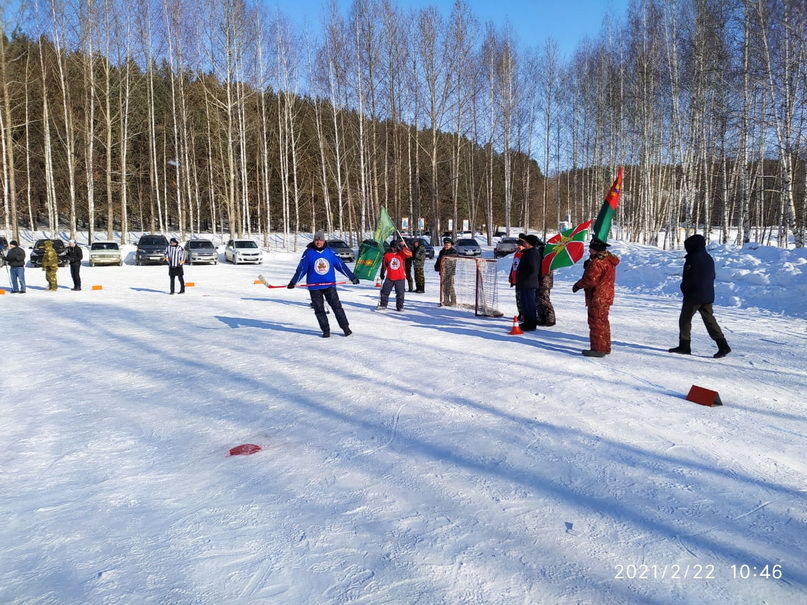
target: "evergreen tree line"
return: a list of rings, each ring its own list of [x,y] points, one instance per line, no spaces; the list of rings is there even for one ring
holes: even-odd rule
[[[624,15],[605,22],[598,38],[581,43],[569,59],[562,58],[553,39],[530,46],[503,29],[479,21],[461,0],[445,16],[433,7],[409,11],[388,0],[355,0],[348,10],[327,4],[319,32],[299,31],[282,13],[254,0],[42,0],[0,7],[0,149],[4,229],[18,239],[18,228],[76,231],[129,243],[131,231],[178,231],[183,238],[203,231],[238,236],[279,232],[287,246],[296,246],[296,233],[321,228],[357,240],[373,228],[381,205],[398,221],[406,216],[414,230],[420,217],[435,234],[466,221],[492,235],[497,226],[537,229],[551,235],[562,220],[581,221],[593,217],[620,164],[626,167],[619,223],[620,238],[673,246],[691,229],[718,230],[723,242],[792,238],[803,247],[807,212],[807,43],[807,8],[802,0],[634,0]]]

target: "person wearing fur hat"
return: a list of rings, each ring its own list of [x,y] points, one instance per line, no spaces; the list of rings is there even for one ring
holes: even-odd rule
[[[535,235],[529,234],[521,238],[523,250],[516,272],[516,287],[519,293],[523,321],[519,327],[524,331],[534,331],[537,326],[537,310],[536,301],[540,268],[540,255],[537,247],[540,241]]]
[[[589,357],[603,357],[611,352],[611,345],[609,315],[609,307],[613,304],[616,267],[620,262],[618,257],[607,251],[609,244],[594,237],[589,245],[590,257],[584,262],[584,274],[572,287],[573,292],[584,290],[587,309],[590,338],[590,349],[581,351],[583,355]]]
[[[406,267],[407,260],[412,257],[412,252],[403,240],[396,240],[383,257],[381,273],[386,276],[381,289],[377,310],[386,310],[391,291],[394,286],[396,293],[396,311],[403,311],[405,302],[405,282],[407,278]]]
[[[326,301],[334,312],[337,321],[345,336],[353,334],[350,327],[335,286],[335,271],[337,270],[348,278],[354,284],[358,284],[359,280],[339,257],[326,244],[324,231],[317,231],[314,236],[313,242],[309,245],[301,258],[297,268],[287,287],[292,290],[301,278],[305,275],[309,293],[316,317],[324,338],[330,337],[330,326],[325,308]]]
[[[679,346],[668,350],[669,352],[681,354],[691,354],[691,322],[696,312],[700,314],[709,335],[717,344],[718,349],[713,358],[724,358],[731,350],[718,323],[714,317],[712,306],[715,298],[714,285],[716,274],[713,260],[706,250],[706,242],[703,235],[695,234],[686,239],[684,243],[687,252],[680,287],[683,294],[683,302],[679,318]]]

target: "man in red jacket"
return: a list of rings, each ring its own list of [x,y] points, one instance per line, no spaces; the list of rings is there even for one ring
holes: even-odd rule
[[[399,240],[392,243],[389,251],[385,254],[383,258],[381,271],[386,277],[381,289],[380,300],[377,309],[382,310],[387,309],[389,296],[394,286],[396,293],[396,311],[402,311],[404,307],[406,272],[406,259],[412,257],[412,251],[408,248],[403,240]]]
[[[614,290],[616,267],[619,263],[619,258],[607,251],[608,244],[594,237],[590,244],[590,258],[584,262],[584,273],[581,279],[576,282],[572,289],[573,293],[584,288],[588,315],[588,321],[590,333],[590,349],[581,351],[583,355],[589,357],[603,357],[611,352],[610,326],[608,314],[614,299]]]

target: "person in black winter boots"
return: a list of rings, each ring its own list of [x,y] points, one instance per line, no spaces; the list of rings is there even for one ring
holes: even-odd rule
[[[179,294],[185,293],[184,271],[183,267],[186,259],[186,255],[184,249],[178,246],[178,240],[175,238],[171,238],[169,244],[164,253],[164,260],[169,264],[170,290],[172,296],[175,292],[175,278],[178,278],[180,287]]]
[[[540,273],[540,255],[538,247],[541,241],[534,235],[530,234],[523,237],[523,251],[516,272],[516,287],[519,293],[523,322],[519,327],[524,331],[535,331],[537,326],[537,311],[536,304]]]
[[[9,249],[5,256],[6,261],[9,266],[12,289],[12,293],[26,293],[25,272],[24,266],[25,264],[25,251],[21,248],[16,240],[11,240]]]
[[[715,268],[713,259],[706,251],[705,238],[698,233],[687,238],[684,243],[687,252],[680,287],[683,294],[683,303],[679,318],[679,345],[668,350],[673,353],[691,354],[691,322],[696,312],[700,314],[709,335],[717,343],[718,349],[713,358],[724,358],[731,350],[713,314]]]
[[[83,257],[83,253],[80,247],[76,245],[75,239],[68,242],[68,248],[66,254],[70,267],[71,275],[74,284],[73,291],[80,291],[81,287],[80,270]]]

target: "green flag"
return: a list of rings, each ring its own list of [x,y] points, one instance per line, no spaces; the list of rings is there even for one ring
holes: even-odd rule
[[[615,211],[619,203],[622,188],[623,176],[623,167],[619,167],[617,176],[612,186],[606,196],[596,220],[593,229],[593,236],[604,242],[607,241],[608,236]]]
[[[395,226],[384,207],[381,207],[380,215],[374,235],[374,243],[362,243],[359,252],[359,256],[355,264],[354,273],[358,279],[373,280],[384,255],[383,243],[395,230]]]
[[[380,245],[383,245],[383,243],[396,229],[385,208],[382,206],[380,210],[380,214],[379,218],[373,239]]]

